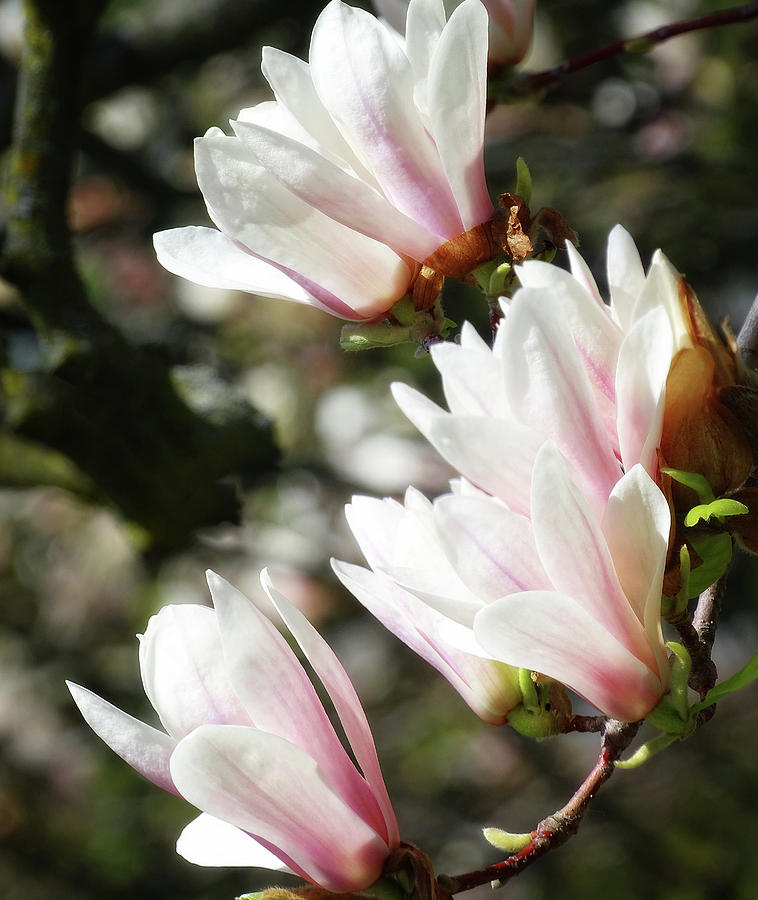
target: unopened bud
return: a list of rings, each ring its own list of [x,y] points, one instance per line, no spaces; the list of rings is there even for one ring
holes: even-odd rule
[[[679,301],[682,314],[692,346],[681,349],[673,359],[667,380],[661,451],[664,464],[677,469],[700,474],[708,481],[716,497],[739,488],[745,481],[753,468],[753,453],[743,428],[735,415],[722,401],[722,392],[732,387],[740,376],[734,343],[722,340],[711,326],[692,290],[684,279],[679,279]],[[693,493],[681,484],[675,484],[672,491],[675,504],[679,509],[693,506]]]

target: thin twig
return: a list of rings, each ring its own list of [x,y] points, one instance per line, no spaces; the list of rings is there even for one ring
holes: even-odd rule
[[[627,53],[642,53],[667,40],[686,33],[740,23],[758,18],[758,1],[695,18],[659,27],[636,37],[616,41],[604,46],[578,55],[552,68],[538,72],[525,74],[501,86],[499,91],[496,82],[498,74],[510,74],[511,70],[491,71],[493,79],[493,94],[503,101],[509,96],[527,95],[555,85],[567,76],[615,56]]]
[[[600,788],[613,774],[616,762],[634,738],[641,723],[625,723],[607,719],[603,733],[601,751],[595,765],[587,777],[565,806],[540,822],[532,833],[530,842],[524,849],[505,860],[483,869],[453,877],[441,876],[442,886],[451,894],[459,893],[492,881],[494,886],[499,886],[529,866],[537,859],[568,840],[577,831],[590,804]]]
[[[758,295],[756,295],[746,317],[737,337],[737,346],[741,357],[744,363],[752,370],[758,369]]]

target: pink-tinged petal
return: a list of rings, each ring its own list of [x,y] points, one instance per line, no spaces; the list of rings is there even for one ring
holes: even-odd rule
[[[301,286],[279,270],[242,249],[226,236],[215,229],[197,226],[188,226],[155,233],[153,240],[158,262],[170,272],[204,286],[250,292],[265,297],[295,301],[301,303],[310,303],[312,298]]]
[[[507,66],[517,64],[527,52],[531,40],[534,23],[534,14],[535,0],[482,0],[490,15],[490,60]]]
[[[277,100],[260,102],[254,106],[240,110],[235,120],[230,120],[230,125],[234,126],[235,121],[258,126],[287,137],[304,145],[334,162],[335,164],[344,168],[348,165],[341,159],[325,150],[300,124],[284,105]]]
[[[433,142],[426,133],[413,100],[413,75],[410,64],[398,43],[376,19],[365,11],[332,0],[320,15],[313,31],[310,53],[311,74],[319,96],[345,138],[358,155],[367,160],[384,194],[395,207],[433,232],[449,239],[464,231],[456,205],[443,171]]]
[[[623,592],[599,522],[590,510],[586,501],[572,481],[565,461],[552,443],[548,443],[540,450],[535,461],[532,485],[532,523],[535,541],[543,566],[556,591],[570,596],[621,644],[652,669],[656,666],[656,660],[643,628]]]
[[[529,426],[516,422],[479,416],[452,416],[412,388],[396,382],[392,387],[394,397],[403,412],[446,460],[476,486],[501,499],[514,511],[525,515],[529,513],[529,488],[534,457],[544,438]]]
[[[306,62],[281,50],[267,46],[262,49],[262,71],[279,102],[306,133],[311,136],[314,148],[331,157],[343,160],[367,183],[377,186],[372,173],[353,151],[345,140],[321,101],[313,83],[310,67]]]
[[[387,845],[342,799],[313,759],[299,747],[276,735],[246,727],[206,725],[180,741],[171,759],[171,773],[178,788],[187,800],[208,813],[254,835],[265,834],[272,849],[279,848],[309,879],[331,891],[342,892],[361,890],[376,881],[388,852]]]
[[[351,503],[345,506],[345,512],[348,523],[367,561],[372,568],[380,568],[392,564],[397,535],[405,510],[401,504],[389,497],[382,500],[363,496],[354,496]]]
[[[607,715],[625,721],[635,721],[645,716],[657,703],[663,691],[661,682],[649,668],[625,648],[573,598],[557,593],[539,591],[518,594],[503,598],[486,607],[478,614],[474,628],[477,639],[487,651],[510,664],[540,672],[565,684]]]
[[[363,497],[353,497],[353,504],[346,507],[347,520],[367,560],[374,569],[379,570],[438,611],[459,621],[470,622],[482,603],[463,583],[450,564],[436,527],[432,504],[412,487],[406,491],[405,507],[389,506],[393,501],[378,501]]]
[[[447,495],[435,501],[435,511],[439,532],[456,573],[474,594],[485,604],[505,595],[531,589],[548,589],[552,587],[539,559],[529,520],[504,508],[495,500]],[[473,619],[465,624],[472,625]]]
[[[560,310],[560,319],[563,329],[569,331],[577,348],[587,377],[594,391],[594,399],[605,433],[605,439],[615,453],[618,449],[618,440],[616,431],[615,382],[617,360],[622,337],[621,331],[608,314],[607,308],[590,295],[578,280],[554,266],[548,266],[553,280],[542,285],[543,290],[522,296],[518,303],[544,304],[544,292],[548,291],[553,310]],[[525,264],[524,269],[534,272],[533,268]],[[537,268],[537,277],[542,278],[541,270]]]
[[[630,234],[621,225],[616,225],[609,234],[607,253],[607,268],[612,314],[624,332],[628,331],[632,324],[634,306],[645,284],[645,274],[638,250]]]
[[[608,495],[622,472],[608,439],[606,428],[596,400],[596,393],[588,376],[582,356],[568,331],[563,327],[561,306],[550,294],[523,290],[517,295],[501,328],[505,330],[508,349],[503,358],[508,400],[515,415],[545,437],[554,440],[575,471],[580,487],[598,516],[602,514]]]
[[[239,139],[214,134],[195,140],[195,156],[197,179],[212,217],[221,230],[271,262],[296,272],[307,273],[307,277],[339,298],[349,307],[364,316],[381,314],[407,291],[411,274],[408,265],[386,246],[364,236],[329,218],[288,191],[278,180],[259,165]]]
[[[244,831],[226,822],[202,812],[184,828],[177,841],[176,848],[178,854],[188,861],[196,865],[212,867],[257,867],[280,871],[290,871],[289,867],[279,858]]]
[[[598,288],[594,277],[586,262],[570,241],[566,241],[566,249],[569,260],[572,276],[596,302],[602,308],[604,313],[606,313],[605,305]]]
[[[206,575],[218,618],[225,661],[231,682],[256,727],[280,736],[304,749],[319,765],[334,788],[351,808],[367,822],[375,821],[380,812],[368,786],[345,752],[307,675],[283,637],[263,613],[247,598],[215,573],[208,571]]]
[[[636,302],[633,313],[634,320],[640,320],[648,311],[662,306],[667,312],[673,336],[675,351],[692,346],[679,301],[679,281],[681,276],[660,249],[654,253],[645,284]]]
[[[232,122],[235,132],[259,163],[276,177],[290,191],[331,218],[362,234],[386,244],[397,252],[421,261],[431,254],[445,240],[439,235],[431,233],[396,209],[380,194],[364,182],[341,169],[311,149],[287,137],[246,122]]]
[[[618,483],[611,494],[602,523],[603,532],[622,588],[632,608],[645,629],[649,641],[658,658],[658,672],[668,672],[667,655],[662,637],[660,609],[663,577],[666,562],[671,516],[666,498],[641,465],[635,465]]]
[[[432,133],[465,230],[489,220],[494,214],[485,179],[483,157],[484,123],[487,99],[487,70],[488,16],[480,0],[465,0],[453,12],[439,40],[432,59],[428,81],[429,111]]]
[[[442,638],[443,624],[451,621],[399,586],[391,579],[380,573],[371,572],[358,566],[332,560],[332,568],[342,583],[374,617],[412,650],[440,673],[479,717],[494,724],[502,724],[508,711],[521,701],[510,670],[500,664],[456,649]]]
[[[405,49],[413,70],[415,82],[414,99],[417,106],[426,115],[430,108],[427,91],[431,62],[438,42],[446,23],[446,13],[442,0],[411,0],[407,5],[407,22],[403,23],[404,27],[396,30],[405,32]]]
[[[466,338],[460,345],[445,341],[434,346],[431,351],[433,360],[442,377],[445,396],[450,412],[457,415],[482,415],[505,418],[511,418],[505,395],[504,379],[501,361],[486,347],[469,323],[465,323],[461,338]],[[472,339],[472,332],[481,346]]]
[[[626,470],[640,462],[649,474],[656,477],[658,468],[658,451],[662,430],[666,382],[674,349],[670,324],[664,308],[659,307],[650,310],[643,318],[635,322],[622,344],[616,373],[617,427],[621,458]]]
[[[175,739],[125,713],[87,689],[70,682],[66,682],[74,700],[87,724],[112,750],[140,774],[161,788],[175,794],[179,793],[173,782],[169,769],[169,759],[176,745]]]
[[[470,626],[476,613],[483,606],[483,600],[476,596],[467,588],[446,560],[445,571],[435,571],[430,568],[406,567],[394,565],[380,568],[380,572],[387,575],[398,584],[427,604],[431,608],[457,622]],[[423,560],[418,560],[419,565],[430,564]]]
[[[302,613],[290,604],[282,594],[276,590],[264,568],[261,574],[261,582],[266,592],[329,695],[356,760],[376,799],[384,819],[384,829],[377,829],[391,848],[399,844],[399,833],[397,823],[382,775],[372,734],[361,703],[347,674],[333,651]]]
[[[165,607],[149,620],[145,634],[140,637],[139,658],[143,684],[146,695],[159,715],[166,732],[179,739],[201,724],[252,724],[232,686],[223,663],[223,654],[216,615],[210,608],[192,604],[174,604]]]

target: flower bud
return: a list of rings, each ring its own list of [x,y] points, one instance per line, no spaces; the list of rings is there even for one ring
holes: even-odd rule
[[[722,402],[722,392],[737,383],[739,372],[735,348],[715,333],[690,286],[680,277],[679,284],[679,301],[682,314],[692,346],[680,349],[672,361],[666,385],[666,397],[661,444],[661,454],[666,466],[703,475],[717,497],[742,485],[753,467],[753,453],[744,431],[733,412]],[[680,484],[675,484],[672,491],[675,505],[680,508],[692,506],[692,491]]]

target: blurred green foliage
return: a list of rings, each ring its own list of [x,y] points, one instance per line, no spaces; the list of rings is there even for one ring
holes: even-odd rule
[[[311,309],[195,288],[168,276],[154,262],[149,237],[156,228],[207,221],[192,173],[191,139],[268,95],[259,71],[260,45],[267,42],[304,56],[317,7],[270,5],[256,32],[199,60],[193,58],[94,101],[84,111],[85,139],[70,211],[80,265],[100,311],[138,343],[151,345],[187,376],[188,391],[235,390],[273,418],[286,464],[264,484],[244,489],[244,523],[207,531],[182,553],[145,563],[129,528],[111,511],[90,505],[65,466],[57,466],[60,487],[32,489],[11,481],[0,496],[0,883],[7,900],[144,898],[224,900],[270,883],[264,872],[200,870],[176,856],[172,844],[194,811],[140,779],[86,730],[65,691],[64,677],[84,684],[136,715],[151,717],[139,683],[134,635],[164,602],[207,602],[201,573],[209,564],[251,593],[261,564],[283,565],[280,585],[320,625],[351,673],[366,703],[404,838],[418,844],[450,875],[477,868],[498,858],[478,833],[483,824],[524,832],[568,798],[593,761],[598,738],[582,734],[538,744],[478,722],[449,687],[372,621],[341,591],[327,571],[330,554],[359,561],[341,514],[351,492],[398,493],[409,480],[428,493],[443,489],[448,470],[415,437],[389,399],[388,383],[401,378],[440,396],[431,361],[404,347],[347,356],[337,346],[340,322]],[[606,232],[619,220],[635,234],[645,259],[660,245],[689,279],[714,318],[728,313],[737,327],[758,287],[754,246],[758,223],[755,181],[758,152],[758,22],[677,39],[647,55],[614,59],[573,76],[544,96],[495,110],[490,117],[487,162],[493,192],[513,187],[516,156],[527,159],[534,181],[534,204],[556,206],[581,236],[583,252],[602,286]],[[758,794],[756,689],[728,698],[708,728],[634,772],[618,773],[594,805],[578,837],[502,889],[510,899],[708,900],[758,897],[758,857],[753,850]],[[546,1],[539,4],[539,40],[530,64],[534,69],[659,24],[729,5],[682,0],[659,2]],[[112,47],[138,46],[212,10],[213,0],[111,2],[101,25]],[[716,658],[725,675],[739,668],[756,649],[755,566],[743,557],[732,575]],[[34,368],[38,347],[12,296],[0,295],[5,361],[23,371]],[[473,291],[455,284],[446,290],[446,312],[457,323],[469,317],[486,333],[486,310]],[[0,78],[11,76],[15,51],[9,39]]]

